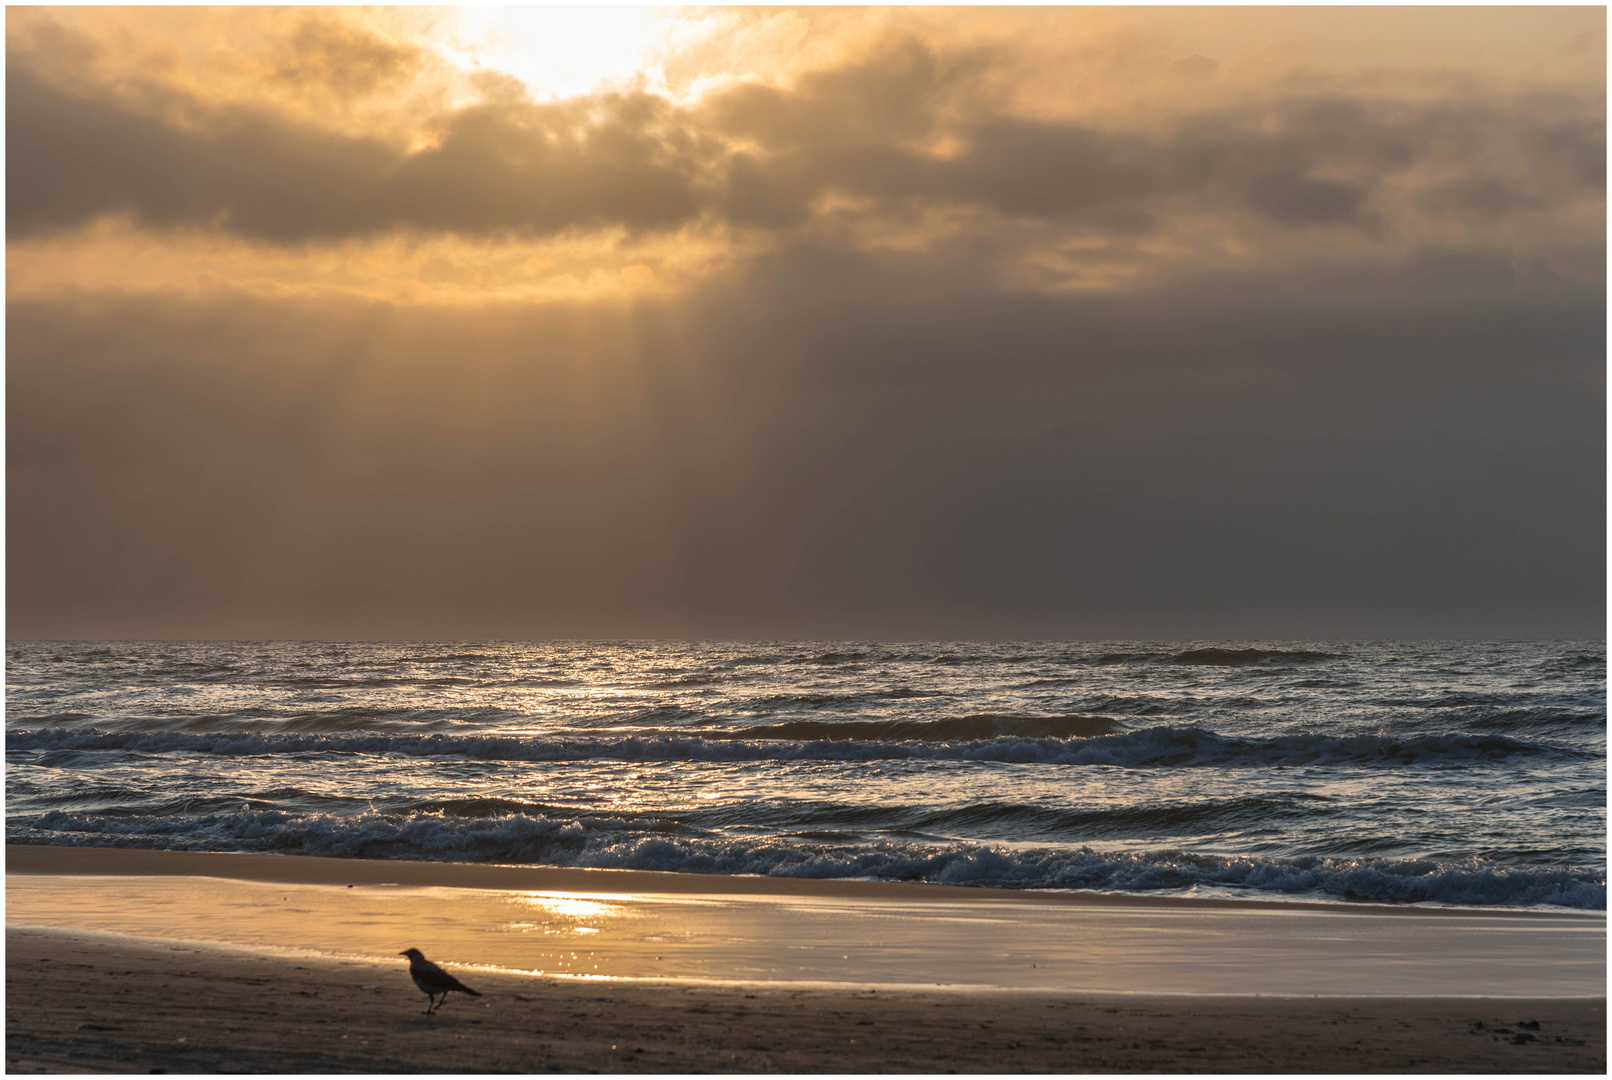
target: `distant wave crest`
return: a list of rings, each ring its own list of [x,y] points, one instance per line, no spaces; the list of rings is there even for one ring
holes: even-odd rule
[[[1118,732],[1126,726],[1121,722],[1107,717],[1074,715],[1058,716],[1029,716],[981,714],[933,721],[797,721],[727,730],[712,730],[702,733],[708,738],[751,740],[836,741],[969,741],[1002,738],[1086,738]]]
[[[433,734],[428,735],[137,731],[42,729],[8,732],[7,751],[112,751],[250,756],[319,752],[412,757],[455,757],[499,761],[864,761],[920,759],[1133,767],[1221,767],[1320,764],[1438,767],[1532,755],[1584,758],[1588,752],[1496,734],[1446,734],[1406,738],[1383,735],[1331,736],[1305,733],[1267,738],[1233,738],[1195,727],[1164,726],[1085,737],[1006,736],[933,740],[849,736],[794,738],[786,734],[756,735],[757,729],[699,735],[658,735],[611,738],[535,738]],[[985,730],[1003,718],[979,717],[960,720]],[[805,721],[779,725],[761,731],[813,726]],[[881,724],[820,725],[825,729]]]
[[[1175,655],[1171,661],[1177,664],[1228,666],[1243,666],[1257,664],[1277,664],[1310,663],[1341,658],[1339,654],[1320,651],[1246,648],[1236,649],[1217,647],[1206,647],[1187,650]]]

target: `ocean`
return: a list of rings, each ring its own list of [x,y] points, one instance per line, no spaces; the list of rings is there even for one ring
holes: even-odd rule
[[[1606,658],[1604,642],[620,642],[12,642],[6,646],[6,832],[9,843],[288,853],[344,859],[404,859],[931,882],[995,887],[1314,901],[1604,910],[1606,903]]]

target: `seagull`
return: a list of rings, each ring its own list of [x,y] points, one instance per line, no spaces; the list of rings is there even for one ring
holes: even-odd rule
[[[410,958],[409,972],[417,987],[428,995],[428,999],[431,1003],[426,1011],[427,1016],[445,1001],[447,993],[455,991],[479,997],[480,993],[466,986],[434,963],[426,959],[418,948],[411,948],[398,954]],[[443,1001],[434,1000],[439,993]]]

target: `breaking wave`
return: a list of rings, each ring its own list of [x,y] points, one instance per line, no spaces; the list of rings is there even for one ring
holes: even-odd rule
[[[1217,856],[1176,851],[1136,852],[1005,848],[984,844],[923,845],[887,842],[852,846],[689,837],[646,832],[641,823],[607,816],[568,819],[516,814],[476,819],[367,813],[352,816],[296,815],[282,811],[244,809],[228,813],[107,818],[53,811],[9,825],[10,841],[66,845],[272,852],[331,857],[485,862],[814,878],[865,878],[1013,888],[1171,893],[1205,887],[1257,896],[1472,906],[1552,906],[1599,910],[1606,908],[1605,875],[1577,868],[1513,867],[1471,859],[1454,863],[1409,859],[1299,857],[1288,859]]]

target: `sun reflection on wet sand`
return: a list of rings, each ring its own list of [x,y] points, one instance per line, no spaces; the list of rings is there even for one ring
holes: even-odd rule
[[[518,921],[507,924],[507,929],[518,932],[533,932],[545,934],[596,934],[601,932],[601,927],[587,924],[588,920],[619,918],[625,914],[625,908],[618,904],[610,904],[572,894],[531,892],[514,894],[515,902],[531,906],[538,917],[531,921]]]
[[[18,874],[7,877],[7,922],[223,943],[257,949],[314,951],[391,963],[400,948],[417,947],[456,966],[576,978],[1106,990],[1155,993],[1596,995],[1604,993],[1605,920],[1583,914],[1454,913],[1270,904],[1218,908],[1175,904],[1027,903],[1014,896],[937,891],[935,899],[860,899],[802,894],[583,893],[387,884],[342,887],[179,876],[74,877]]]
[[[572,894],[531,892],[515,894],[517,901],[530,905],[554,916],[582,919],[611,916],[621,913],[618,906]]]

